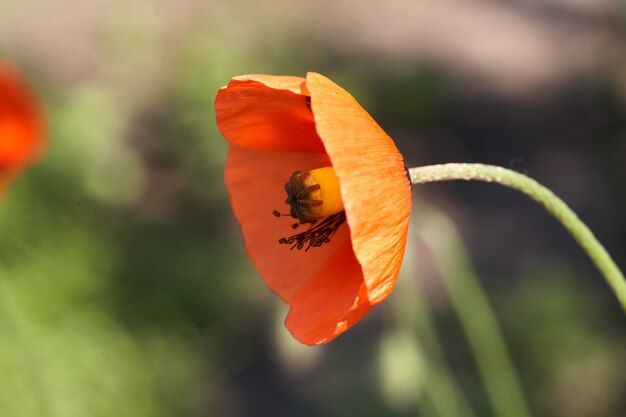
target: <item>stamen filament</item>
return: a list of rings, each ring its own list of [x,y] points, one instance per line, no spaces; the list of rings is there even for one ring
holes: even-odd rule
[[[290,250],[296,249],[300,250],[304,248],[305,252],[314,247],[319,247],[326,243],[329,243],[332,236],[336,233],[338,229],[345,221],[345,211],[340,212],[325,218],[321,221],[314,224],[307,230],[298,234],[279,239],[279,244],[286,244],[291,245]]]

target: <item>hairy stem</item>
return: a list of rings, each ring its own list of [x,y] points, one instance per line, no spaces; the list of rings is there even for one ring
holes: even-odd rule
[[[502,167],[480,164],[452,163],[412,168],[409,171],[412,184],[420,184],[432,182],[458,180],[472,180],[496,183],[520,191],[539,203],[562,224],[589,256],[603,276],[618,299],[624,311],[626,312],[626,282],[624,276],[608,253],[589,229],[567,205],[551,191],[534,180],[522,174]]]

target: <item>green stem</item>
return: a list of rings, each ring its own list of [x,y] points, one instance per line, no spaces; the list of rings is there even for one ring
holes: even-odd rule
[[[421,238],[430,250],[433,259],[475,358],[485,386],[489,400],[495,415],[501,417],[529,417],[531,413],[525,399],[522,388],[495,314],[475,272],[454,225],[446,216],[421,207],[417,227]]]
[[[421,401],[417,404],[421,415],[429,415],[433,413],[442,417],[452,416],[465,417],[475,417],[476,415],[469,402],[455,381],[453,374],[446,362],[442,343],[437,333],[433,317],[427,306],[427,300],[416,277],[419,275],[417,263],[414,256],[407,256],[403,264],[401,274],[414,279],[400,279],[397,284],[400,288],[392,305],[392,310],[399,325],[407,329],[416,330],[426,349],[429,366],[428,382],[424,388],[426,399],[430,400],[428,405]],[[407,253],[417,253],[417,244],[412,237],[417,235],[415,226],[411,226],[407,243]],[[430,414],[428,408],[432,408]]]
[[[563,225],[590,257],[613,291],[626,313],[626,281],[622,273],[605,249],[589,229],[567,205],[551,191],[534,180],[517,172],[500,167],[480,164],[451,163],[447,164],[411,168],[409,172],[412,184],[417,184],[442,181],[461,180],[473,180],[496,183],[520,191],[539,203]]]
[[[426,397],[431,401],[432,406],[440,417],[455,416],[464,417],[474,417],[476,415],[469,402],[455,381],[451,370],[445,361],[440,340],[436,332],[432,317],[429,312],[425,311],[425,298],[420,294],[420,299],[419,303],[422,307],[420,313],[422,316],[417,318],[421,324],[419,327],[419,334],[423,337],[430,348],[429,350],[431,355],[429,367],[429,380],[425,388]]]

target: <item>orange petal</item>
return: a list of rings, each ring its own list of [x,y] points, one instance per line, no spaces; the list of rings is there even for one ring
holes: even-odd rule
[[[297,152],[324,152],[324,148],[316,132],[308,97],[300,90],[304,79],[297,77],[286,77],[250,75],[233,78],[227,87],[220,88],[215,103],[217,122],[219,129],[228,142],[239,147],[270,151]]]
[[[304,344],[311,345],[329,342],[355,324],[372,308],[363,279],[361,267],[357,261],[349,241],[345,241],[342,247],[337,249],[332,256],[301,289],[292,301],[290,310],[285,323],[294,338]]]
[[[267,285],[289,304],[301,287],[323,267],[329,263],[336,250],[350,240],[347,225],[342,225],[330,243],[308,251],[300,250],[290,250],[290,246],[277,243],[280,238],[292,235],[309,225],[300,225],[296,231],[290,227],[296,220],[290,217],[275,218],[272,213],[274,209],[287,214],[289,207],[284,202],[286,195],[283,187],[292,172],[299,170],[307,170],[322,166],[327,166],[329,162],[326,154],[306,153],[281,153],[265,152],[231,146],[229,150],[225,170],[225,183],[230,195],[233,211],[241,227],[247,252]]]
[[[244,75],[233,77],[232,80],[237,81],[255,81],[264,84],[264,85],[273,89],[288,90],[296,94],[300,94],[309,95],[307,91],[302,89],[305,82],[304,78],[296,76],[280,76],[261,74],[247,74],[249,75]]]
[[[14,175],[37,155],[41,149],[43,136],[42,116],[37,102],[34,96],[16,71],[11,66],[0,64],[0,177],[3,183],[10,177]]]
[[[362,268],[370,303],[377,304],[384,300],[392,290],[400,268],[405,248],[411,204],[411,189],[406,173],[403,159],[390,138],[350,94],[319,73],[307,73],[306,86],[311,96],[311,103],[317,130],[339,180],[355,255]]]

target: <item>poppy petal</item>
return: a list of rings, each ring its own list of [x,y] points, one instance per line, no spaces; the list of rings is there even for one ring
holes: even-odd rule
[[[405,172],[404,161],[391,139],[350,94],[319,73],[307,73],[306,86],[311,95],[311,104],[317,130],[339,180],[355,256],[362,268],[370,303],[377,304],[384,300],[392,290],[400,268],[405,248],[411,204],[411,187]]]
[[[363,279],[361,267],[355,257],[350,242],[346,241],[302,288],[291,302],[291,307],[285,323],[294,338],[307,345],[313,345],[329,342],[358,322],[372,308]]]
[[[0,183],[4,183],[13,176],[39,153],[42,144],[43,134],[43,127],[42,116],[36,99],[14,68],[0,62]]]
[[[250,75],[233,78],[228,85],[219,89],[215,103],[217,123],[222,134],[230,144],[238,147],[277,152],[313,152],[324,153],[324,148],[316,132],[308,97],[302,93],[301,86],[304,79],[297,77],[286,77]]]
[[[296,233],[309,225],[301,225],[295,231],[290,227],[297,221],[290,217],[275,218],[271,213],[275,210],[286,213],[289,208],[284,201],[286,196],[283,186],[293,171],[312,169],[330,164],[325,154],[309,153],[281,153],[265,152],[231,146],[229,150],[225,170],[225,184],[229,193],[234,214],[240,224],[247,252],[269,288],[278,294],[285,302],[290,303],[301,287],[323,267],[338,248],[350,239],[346,224],[341,226],[331,241],[323,246],[306,251],[302,250],[291,250],[288,245],[278,243],[279,239]]]
[[[305,79],[297,76],[280,76],[261,74],[250,74],[233,77],[232,81],[255,81],[261,83],[270,88],[282,90],[288,90],[296,94],[303,94],[308,96],[308,93],[304,88]]]

